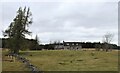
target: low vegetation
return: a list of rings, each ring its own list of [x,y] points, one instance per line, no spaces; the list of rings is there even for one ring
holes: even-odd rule
[[[24,56],[31,61],[31,63],[38,67],[40,69],[38,70],[47,71],[117,71],[118,69],[118,51],[105,52],[103,51],[94,51],[88,50],[90,51],[85,51],[79,50],[81,51],[61,50],[46,50],[48,51],[44,50],[46,51],[23,51],[22,50],[21,55]]]
[[[27,68],[26,68],[24,64],[17,60],[13,61],[13,59],[12,59],[5,54],[9,53],[7,51],[3,51],[2,54],[2,71],[31,71]]]

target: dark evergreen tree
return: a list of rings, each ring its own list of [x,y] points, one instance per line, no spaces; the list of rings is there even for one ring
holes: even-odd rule
[[[39,39],[37,35],[36,34],[35,41],[35,48],[36,50],[39,49]]]
[[[13,19],[13,23],[12,21],[11,23],[7,30],[5,30],[4,34],[5,38],[7,36],[9,38],[8,43],[8,47],[9,47],[11,52],[14,53],[19,53],[19,50],[22,49],[22,45],[24,45],[24,41],[25,37],[26,34],[30,35],[31,32],[28,31],[28,28],[31,23],[32,25],[32,20],[31,15],[32,15],[30,11],[30,8],[27,9],[25,6],[23,10],[21,7],[20,7],[17,12],[17,16]]]

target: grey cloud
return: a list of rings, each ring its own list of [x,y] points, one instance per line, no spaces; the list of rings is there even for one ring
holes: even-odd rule
[[[30,31],[32,31],[33,39],[37,33],[42,43],[48,43],[51,41],[57,40],[74,41],[101,41],[102,35],[103,37],[104,33],[109,32],[115,33],[115,42],[117,43],[117,22],[117,3],[79,3],[81,2],[75,3],[68,3],[67,1],[65,2],[50,2],[26,3],[13,3],[9,4],[5,3],[4,6],[3,12],[4,20],[4,28],[8,27],[9,24],[12,20],[16,14],[15,13],[19,6],[29,6],[31,9],[33,16],[33,23],[30,27]],[[11,9],[10,11],[8,10]]]

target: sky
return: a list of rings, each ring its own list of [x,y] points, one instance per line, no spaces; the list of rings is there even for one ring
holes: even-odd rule
[[[105,34],[109,32],[110,33],[114,34],[114,37],[112,43],[117,44],[118,44],[118,0],[43,0],[45,1],[39,0],[30,0],[26,1],[22,0],[8,0],[10,1],[5,0],[1,0],[0,5],[0,13],[1,17],[0,18],[0,28],[1,32],[0,33],[0,37],[4,37],[2,35],[2,31],[3,31],[8,28],[8,27],[16,15],[16,13],[19,7],[30,7],[30,11],[32,12],[33,21],[32,25],[29,26],[29,31],[33,32],[32,33],[30,36],[26,36],[27,38],[34,39],[36,35],[39,37],[39,41],[44,44],[56,41],[61,41],[84,42],[88,42],[86,41],[93,42],[102,42],[102,39]]]

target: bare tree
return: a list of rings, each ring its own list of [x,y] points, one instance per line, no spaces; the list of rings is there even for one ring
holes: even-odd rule
[[[107,43],[111,43],[112,39],[113,41],[114,34],[110,33],[106,33],[103,37],[103,42]]]
[[[56,40],[52,43],[55,44],[60,44],[60,41],[58,40]]]
[[[110,33],[106,33],[103,37],[103,41],[104,45],[103,44],[104,47],[102,48],[106,50],[106,53],[110,48],[111,50],[111,46],[110,46],[112,39],[113,41],[114,34]]]

